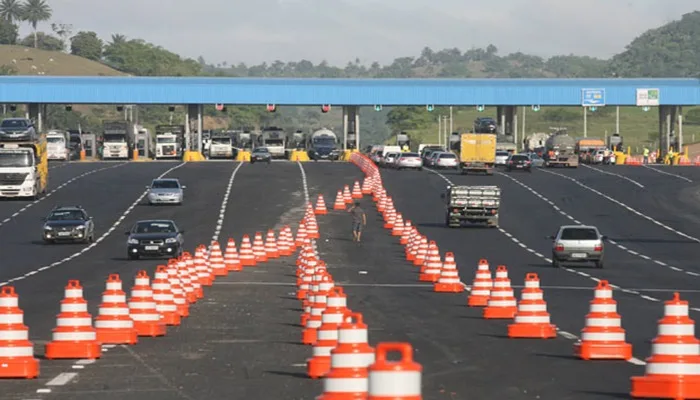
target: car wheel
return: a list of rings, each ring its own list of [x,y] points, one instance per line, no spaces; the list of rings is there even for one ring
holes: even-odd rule
[[[422,171],[423,169],[424,168],[420,167],[419,166],[418,171]]]
[[[137,260],[139,259],[139,255],[137,254],[135,254],[129,253],[127,257],[128,257],[129,260]]]
[[[527,171],[529,173],[533,172],[532,171],[531,168],[528,168]]]

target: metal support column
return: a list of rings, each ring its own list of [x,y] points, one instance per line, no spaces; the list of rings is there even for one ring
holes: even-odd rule
[[[355,106],[354,109],[354,121],[355,143],[355,149],[359,151],[360,149],[360,122],[359,107]]]
[[[677,110],[677,121],[678,125],[677,136],[679,151],[684,151],[683,148],[683,122],[682,107],[678,105]]]
[[[347,106],[343,106],[342,108],[343,122],[343,151],[347,151],[347,140],[349,124],[348,117],[348,111]]]
[[[518,117],[517,108],[513,107],[512,118],[513,116],[513,123],[512,127],[513,141],[516,147],[516,154],[521,147],[522,149],[518,140]]]
[[[582,107],[583,109],[583,136],[586,137],[587,137],[587,107]]]
[[[499,133],[504,135],[506,132],[506,114],[504,109],[502,106],[498,106],[497,109],[497,120],[499,125],[500,131]]]
[[[189,111],[190,107],[189,105],[185,107],[185,146],[186,151],[191,151],[192,147],[190,117],[190,113]]]
[[[197,108],[197,152],[202,153],[202,143],[203,121],[203,105],[198,103]]]

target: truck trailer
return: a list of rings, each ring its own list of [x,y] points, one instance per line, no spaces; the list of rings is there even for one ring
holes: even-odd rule
[[[498,227],[501,192],[500,188],[496,186],[448,186],[442,196],[446,204],[445,222],[446,226],[453,228],[461,227],[463,223],[484,224],[490,227]]]
[[[461,174],[465,174],[471,172],[482,172],[492,176],[495,164],[497,140],[497,134],[479,133],[465,133],[461,135],[459,155],[459,169]]]
[[[70,137],[68,132],[59,130],[51,130],[46,134],[47,144],[47,156],[49,160],[70,161]]]
[[[565,132],[558,132],[549,137],[545,143],[545,152],[544,157],[545,163],[545,167],[552,167],[559,166],[577,168],[579,163],[578,155],[575,153],[576,143],[574,139]]]

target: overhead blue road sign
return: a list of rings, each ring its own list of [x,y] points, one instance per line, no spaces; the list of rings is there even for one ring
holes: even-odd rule
[[[605,89],[582,89],[582,107],[605,106]]]

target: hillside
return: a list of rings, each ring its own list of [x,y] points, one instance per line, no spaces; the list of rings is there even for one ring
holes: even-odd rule
[[[0,45],[0,66],[4,66],[5,71],[11,71],[18,75],[44,75],[67,76],[75,75],[90,76],[116,76],[125,74],[98,62],[93,61],[80,57],[55,51],[49,51],[21,46],[4,45]]]

